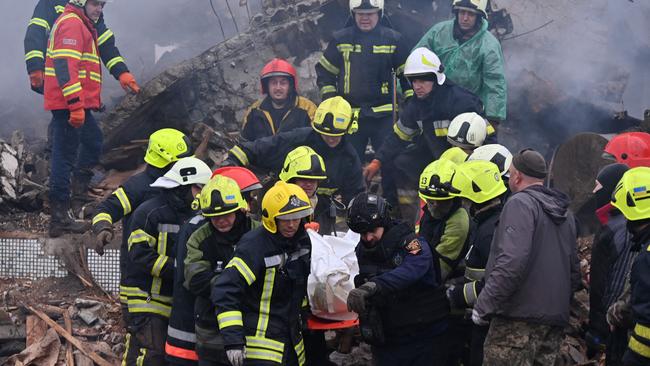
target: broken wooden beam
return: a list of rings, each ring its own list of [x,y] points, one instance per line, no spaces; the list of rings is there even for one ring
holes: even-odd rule
[[[72,345],[70,341],[67,341],[66,348],[66,365],[70,366],[74,366],[75,364],[72,349]],[[68,312],[69,311],[64,311],[63,314],[65,329],[70,333],[72,333],[72,324],[70,316]]]
[[[45,335],[47,331],[48,327],[46,322],[38,317],[33,315],[26,316],[26,346],[28,347],[34,344],[39,342]]]

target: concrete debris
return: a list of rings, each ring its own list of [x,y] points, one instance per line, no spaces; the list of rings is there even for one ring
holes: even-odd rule
[[[106,314],[105,304],[101,302],[93,300],[85,299],[77,299],[74,304],[76,311],[76,316],[83,320],[87,325],[94,325],[97,321],[100,325],[106,322],[102,319]]]

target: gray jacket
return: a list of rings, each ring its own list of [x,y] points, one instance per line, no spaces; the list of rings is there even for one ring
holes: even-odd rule
[[[570,301],[573,293],[580,286],[580,273],[577,255],[577,244],[576,223],[572,213],[568,211],[569,201],[568,197],[562,193],[539,185],[534,185],[512,195],[505,204],[493,239],[486,269],[486,282],[475,306],[481,317],[497,316],[541,324],[563,326],[568,325]]]

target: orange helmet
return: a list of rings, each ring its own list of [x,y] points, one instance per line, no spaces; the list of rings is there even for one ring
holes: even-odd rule
[[[212,177],[219,175],[225,176],[232,179],[236,181],[242,193],[248,192],[262,188],[262,186],[255,174],[248,169],[241,167],[229,166],[216,169],[213,173]]]
[[[262,92],[264,94],[268,94],[268,81],[265,79],[275,76],[284,76],[290,79],[293,84],[294,91],[298,90],[297,74],[295,68],[290,63],[283,59],[275,58],[266,64],[262,70],[260,75]]]
[[[604,157],[614,159],[619,163],[625,164],[631,168],[642,166],[650,167],[650,134],[643,132],[628,132],[617,135],[609,141],[604,150]]]

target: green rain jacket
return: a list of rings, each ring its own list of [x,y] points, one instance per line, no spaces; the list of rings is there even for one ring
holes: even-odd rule
[[[427,47],[439,56],[445,68],[445,74],[455,83],[471,91],[479,96],[484,104],[486,117],[490,120],[502,121],[506,119],[507,89],[504,67],[504,59],[500,44],[496,38],[487,30],[488,22],[483,19],[481,28],[473,37],[461,44],[454,37],[454,19],[435,24],[422,38],[414,48]]]

